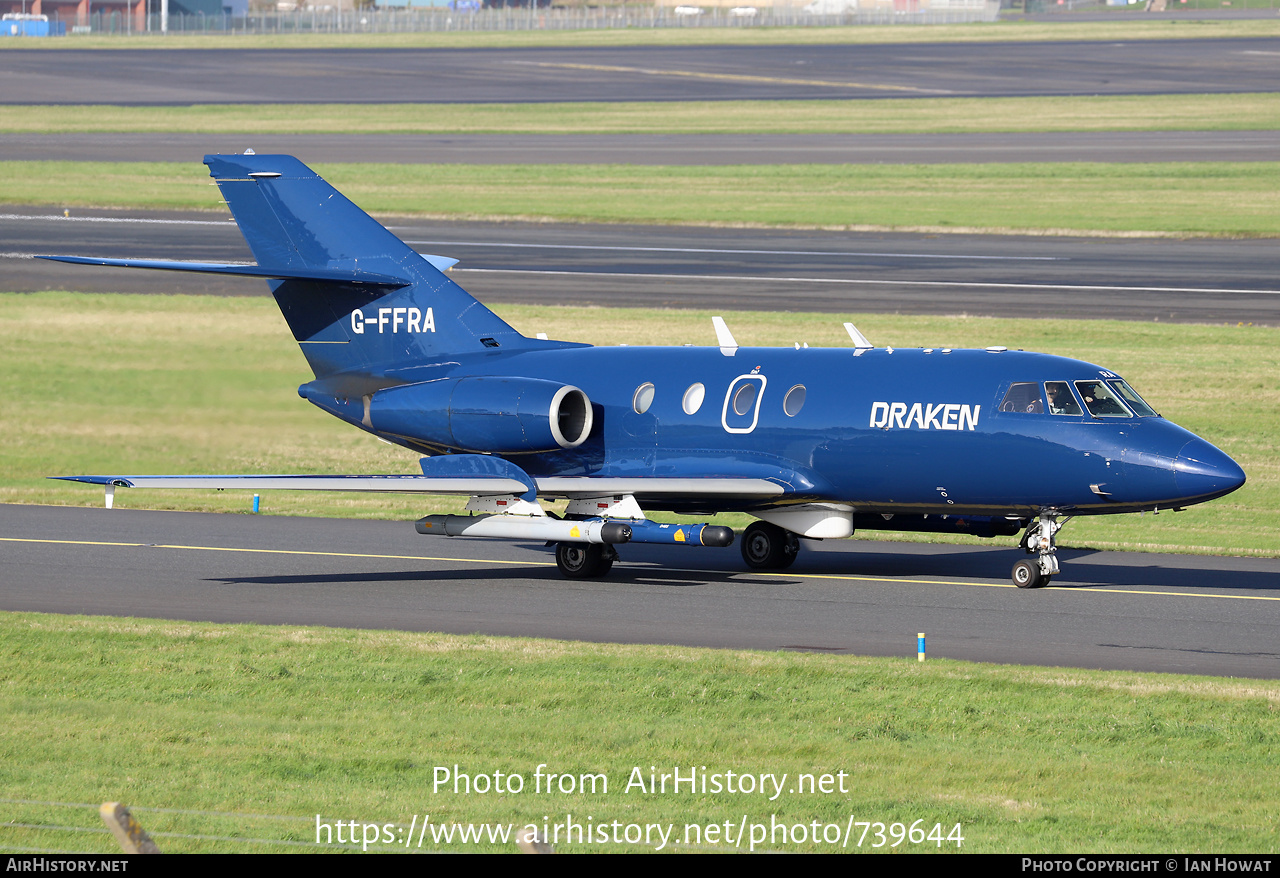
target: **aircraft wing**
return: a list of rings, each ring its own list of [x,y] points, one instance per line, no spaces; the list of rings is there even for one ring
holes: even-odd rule
[[[56,479],[113,487],[168,489],[243,490],[306,490],[346,492],[435,494],[448,495],[523,495],[530,486],[520,479],[495,474],[462,476],[412,475],[89,475],[51,477]],[[546,498],[579,498],[629,494],[639,497],[667,497],[765,499],[786,494],[786,488],[773,480],[752,478],[625,478],[553,477],[532,479],[537,495]]]
[[[419,459],[422,474],[380,475],[90,475],[53,477],[58,479],[100,485],[110,489],[118,487],[237,490],[309,490],[351,492],[444,494],[481,496],[516,495],[533,502],[537,497],[574,499],[629,494],[638,498],[666,498],[766,500],[794,492],[798,481],[776,467],[756,473],[704,477],[534,477],[512,462],[493,455],[453,454]]]
[[[128,475],[112,476],[84,475],[53,477],[58,479],[114,487],[174,489],[259,490],[309,490],[347,492],[463,494],[522,494],[529,489],[519,480],[497,477],[444,478],[415,475],[276,475],[247,476],[241,475]]]

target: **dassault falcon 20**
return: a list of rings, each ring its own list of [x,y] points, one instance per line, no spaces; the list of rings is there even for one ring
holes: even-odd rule
[[[419,533],[548,541],[565,577],[596,577],[609,572],[620,544],[646,542],[729,546],[733,530],[709,524],[660,524],[647,519],[645,509],[704,515],[737,510],[758,518],[741,538],[742,556],[753,569],[785,568],[795,559],[801,539],[838,539],[864,528],[1011,536],[1024,531],[1012,578],[1019,587],[1042,587],[1059,571],[1054,538],[1067,517],[1180,508],[1228,494],[1244,484],[1245,473],[1227,454],[1158,415],[1117,373],[1082,361],[995,347],[981,350],[875,348],[849,323],[850,349],[739,348],[723,321],[715,317],[718,347],[602,347],[522,336],[442,273],[456,260],[416,253],[294,157],[247,154],[204,158],[258,264],[254,265],[51,256],[64,262],[264,277],[316,377],[298,389],[303,398],[358,428],[422,454],[420,475],[266,476],[74,476],[73,480],[115,487],[297,489],[466,495],[469,515],[429,515],[416,523]],[[542,499],[568,499],[563,517],[544,511]]]

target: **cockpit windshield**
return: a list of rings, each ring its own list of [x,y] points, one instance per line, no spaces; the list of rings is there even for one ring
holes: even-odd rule
[[[1122,379],[1111,379],[1108,383],[1112,386],[1138,417],[1159,417],[1158,413],[1153,409]]]
[[[1046,394],[1048,399],[1048,409],[1050,413],[1057,415],[1082,415],[1083,411],[1072,393],[1068,381],[1051,381],[1045,383]]]
[[[1044,408],[1040,393],[1039,384],[1030,382],[1011,384],[1000,406],[1000,412],[1019,412],[1044,413]]]
[[[1075,385],[1089,412],[1096,418],[1131,417],[1130,413],[1113,389],[1105,382],[1101,380],[1091,380],[1087,381],[1076,381]]]
[[[1012,413],[1049,414],[1063,416],[1084,416],[1086,409],[1093,418],[1160,417],[1124,380],[1117,378],[1091,380],[1030,382],[1014,382],[1008,388],[999,406],[999,411]],[[1076,392],[1072,393],[1072,383]]]

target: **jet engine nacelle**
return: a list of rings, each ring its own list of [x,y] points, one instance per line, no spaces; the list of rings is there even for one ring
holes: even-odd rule
[[[493,453],[541,452],[575,448],[588,438],[593,425],[593,412],[587,395],[577,387],[543,379],[515,377],[470,377],[458,379],[446,379],[383,389],[374,394],[369,404],[369,425],[377,430],[461,451]]]

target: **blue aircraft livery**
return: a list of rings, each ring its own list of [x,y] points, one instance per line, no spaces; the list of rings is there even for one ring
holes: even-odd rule
[[[415,524],[419,533],[547,541],[566,577],[605,575],[627,542],[729,546],[736,534],[714,524],[664,525],[647,519],[646,508],[703,515],[736,510],[757,517],[739,541],[749,567],[781,569],[794,561],[802,539],[840,539],[861,528],[1014,536],[1028,555],[1011,572],[1019,587],[1041,587],[1059,572],[1055,534],[1069,516],[1177,509],[1223,496],[1244,484],[1244,471],[1222,451],[1158,415],[1117,373],[1078,360],[1022,351],[875,348],[849,323],[852,348],[740,348],[723,320],[715,317],[716,347],[606,347],[523,336],[443,274],[456,260],[416,253],[294,157],[245,154],[204,158],[254,256],[255,265],[45,256],[65,262],[252,276],[266,280],[315,377],[298,389],[303,398],[355,427],[418,453],[421,474],[306,476],[67,476],[106,487],[108,506],[117,487],[293,489],[468,495],[468,515],[428,515]],[[540,502],[567,498],[564,516],[548,515]]]

